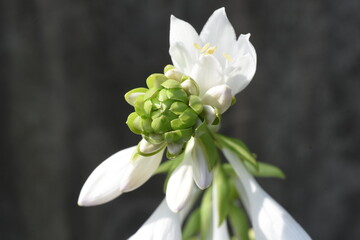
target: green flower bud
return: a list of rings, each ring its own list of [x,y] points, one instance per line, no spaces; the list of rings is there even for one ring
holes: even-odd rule
[[[166,74],[166,72],[170,70],[175,68],[173,65],[169,64],[164,67],[164,72],[163,70],[164,74]]]
[[[135,133],[136,134],[140,134],[142,133],[141,120],[141,119],[135,111],[128,116],[126,123],[131,131]]]
[[[147,78],[146,83],[149,89],[152,88],[159,88],[163,82],[167,80],[167,77],[165,75],[161,74],[153,74],[151,75]]]
[[[130,105],[134,106],[136,100],[138,96],[143,95],[149,90],[146,88],[136,88],[130,91],[125,94],[125,99]]]
[[[173,156],[180,154],[183,150],[184,144],[193,136],[198,122],[206,120],[209,123],[213,123],[216,119],[215,108],[209,106],[205,108],[201,99],[198,95],[199,89],[195,81],[189,77],[184,75],[172,66],[170,65],[165,67],[164,71],[165,75],[161,74],[153,74],[148,77],[146,81],[149,89],[143,88],[134,89],[124,96],[128,103],[134,106],[135,112],[129,115],[127,123],[131,131],[137,134],[141,134],[146,141],[151,145],[148,146],[163,144],[168,145],[168,153]],[[214,118],[211,114],[215,115]]]

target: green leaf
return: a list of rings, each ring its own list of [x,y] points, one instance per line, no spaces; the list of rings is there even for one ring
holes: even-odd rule
[[[230,207],[229,216],[230,224],[236,237],[241,240],[249,240],[248,236],[249,222],[246,214],[243,209],[235,205],[231,205]]]
[[[249,171],[250,173],[256,177],[272,177],[276,178],[285,179],[286,177],[283,171],[279,168],[273,165],[267,163],[261,162],[258,161],[258,167],[257,169],[253,167],[254,166],[248,163],[249,162],[244,162],[246,167]]]
[[[187,239],[198,233],[200,229],[201,216],[200,212],[200,208],[195,209],[188,218],[184,226],[183,234],[182,235],[183,239]]]
[[[201,221],[201,239],[203,240],[207,239],[208,232],[212,230],[210,229],[211,225],[212,207],[212,198],[211,200],[212,194],[212,187],[209,187],[205,192],[202,199],[200,207]]]
[[[246,161],[253,165],[255,168],[259,168],[258,167],[257,161],[253,155],[243,142],[237,139],[223,136],[225,135],[216,134],[216,137],[220,144],[224,147],[230,150],[234,153],[242,160],[246,162]]]
[[[152,74],[147,78],[146,83],[149,89],[152,88],[160,88],[162,83],[166,81],[167,79],[167,77],[165,75],[157,73],[158,74]]]
[[[211,171],[216,164],[219,160],[219,155],[213,138],[211,133],[207,127],[205,122],[203,122],[196,128],[195,132],[196,144],[199,144],[203,150],[205,155],[205,159],[206,159],[209,171]]]
[[[218,227],[220,227],[222,223],[226,218],[228,214],[229,208],[229,188],[227,179],[224,171],[221,164],[218,164],[215,169],[214,182],[214,187],[216,188],[217,196],[217,208],[219,212]]]

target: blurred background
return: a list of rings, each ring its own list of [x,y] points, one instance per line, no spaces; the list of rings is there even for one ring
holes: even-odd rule
[[[0,126],[1,157],[0,176],[0,239],[9,240],[81,239],[96,240],[126,239],[145,221],[164,196],[162,189],[163,176],[156,176],[138,190],[128,193],[105,205],[88,208],[77,207],[76,203],[80,189],[92,170],[106,158],[121,149],[137,144],[140,139],[128,130],[125,121],[132,109],[122,98],[129,89],[144,86],[147,75],[161,70],[171,61],[168,52],[169,18],[172,14],[191,23],[199,32],[207,19],[215,9],[224,6],[237,34],[250,32],[258,55],[258,68],[252,83],[237,96],[237,103],[225,114],[221,133],[244,140],[260,160],[274,164],[282,168],[288,177],[285,181],[272,179],[259,180],[264,189],[289,211],[314,239],[360,239],[360,123],[360,0],[302,0],[273,1],[257,0],[216,1],[212,0],[102,0],[14,0],[0,2],[0,105],[1,109]]]

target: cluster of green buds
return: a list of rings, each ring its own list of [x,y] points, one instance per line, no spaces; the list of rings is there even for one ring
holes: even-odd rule
[[[199,96],[199,88],[195,81],[188,76],[184,75],[176,70],[172,65],[167,65],[164,69],[164,74],[155,73],[151,75],[147,78],[146,83],[148,88],[137,88],[126,93],[125,98],[128,103],[134,107],[135,111],[129,115],[126,123],[132,132],[136,134],[142,135],[145,140],[154,145],[161,145],[166,144],[170,155],[175,156],[179,154],[183,151],[184,145],[190,139],[198,125],[204,121],[209,122],[208,111],[204,107]],[[215,117],[209,121],[213,124],[219,123],[219,118]]]

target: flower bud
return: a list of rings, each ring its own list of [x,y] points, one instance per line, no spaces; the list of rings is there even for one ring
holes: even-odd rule
[[[195,81],[192,79],[188,77],[185,78],[185,80],[184,77],[182,78],[181,87],[190,95],[199,95],[199,88]]]
[[[203,105],[204,104],[206,104],[216,108],[219,110],[220,114],[224,113],[231,105],[232,101],[232,96],[230,87],[226,85],[219,85],[221,86],[216,86],[211,88],[206,92],[202,98]]]
[[[176,81],[180,82],[183,75],[184,74],[175,68],[168,70],[165,72],[165,76],[170,79],[176,80]]]

